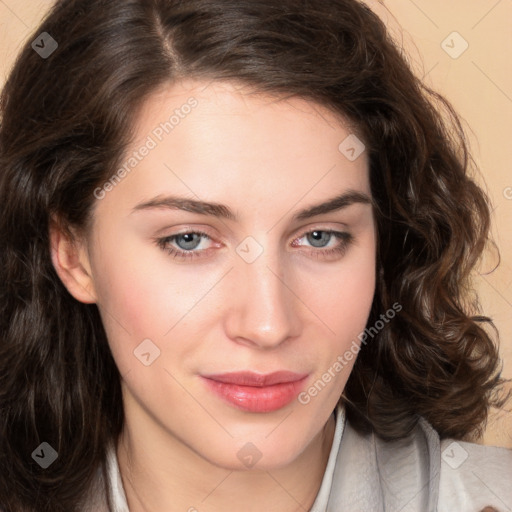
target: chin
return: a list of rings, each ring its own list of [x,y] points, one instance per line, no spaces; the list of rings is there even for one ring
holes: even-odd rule
[[[213,465],[227,470],[236,471],[268,471],[283,468],[290,464],[303,452],[306,447],[306,440],[295,439],[291,439],[290,436],[281,438],[276,435],[274,439],[270,440],[270,438],[265,439],[266,434],[252,441],[248,438],[243,440],[232,440],[230,442],[217,445],[220,450],[212,453],[210,448],[209,453],[200,453],[200,455]]]

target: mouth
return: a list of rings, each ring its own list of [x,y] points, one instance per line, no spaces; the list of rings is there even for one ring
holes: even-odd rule
[[[208,389],[229,404],[243,411],[258,413],[272,412],[280,409],[291,403],[301,391],[308,375],[285,371],[280,371],[269,374],[259,374],[251,372],[238,372],[209,375],[200,375]]]

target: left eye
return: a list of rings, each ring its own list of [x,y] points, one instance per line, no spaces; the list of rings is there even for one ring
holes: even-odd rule
[[[292,246],[296,246],[298,241],[305,237],[307,238],[308,242],[312,243],[314,248],[324,248],[324,242],[328,242],[334,238],[339,241],[330,248],[319,250],[313,250],[309,251],[312,256],[316,258],[322,258],[326,259],[330,257],[338,258],[344,255],[351,243],[353,243],[354,239],[353,235],[347,232],[341,232],[330,230],[315,229],[307,232],[292,242]]]
[[[324,230],[314,230],[306,233],[297,239],[294,240],[294,244],[298,240],[299,240],[305,237],[308,241],[312,240],[313,247],[323,247],[322,244],[328,242],[333,239],[333,235],[344,235],[343,233],[339,233],[334,231]]]
[[[314,229],[303,234],[292,242],[292,246],[296,247],[302,245],[297,242],[306,237],[308,241],[315,248],[324,250],[315,250],[309,251],[317,257],[338,254],[343,254],[353,240],[353,236],[349,233],[330,230],[326,230]],[[195,250],[200,246],[203,239],[211,239],[208,234],[200,231],[190,231],[156,240],[161,249],[166,251],[175,258],[182,258],[201,257],[208,249]],[[338,239],[338,241],[333,247],[326,249],[328,243],[334,239]],[[175,244],[174,248],[171,244]]]

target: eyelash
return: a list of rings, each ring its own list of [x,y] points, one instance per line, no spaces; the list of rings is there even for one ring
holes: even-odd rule
[[[341,256],[345,253],[349,246],[354,241],[354,237],[350,233],[337,231],[326,229],[312,229],[295,238],[294,242],[314,232],[327,233],[333,235],[340,240],[340,244],[334,248],[323,250],[321,249],[309,251],[315,258],[322,257],[328,258],[331,256],[337,255]],[[195,234],[204,237],[211,238],[208,234],[202,231],[185,231],[180,233],[156,240],[157,245],[163,250],[175,258],[182,259],[188,259],[198,257],[202,257],[201,253],[207,251],[207,249],[196,251],[182,251],[169,246],[169,243],[181,236],[189,234]]]

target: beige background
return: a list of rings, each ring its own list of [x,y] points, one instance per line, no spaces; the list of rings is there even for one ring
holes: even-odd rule
[[[493,237],[500,250],[502,260],[500,265],[494,272],[487,274],[497,261],[495,255],[489,251],[475,280],[484,313],[492,317],[500,332],[505,377],[512,378],[512,173],[510,169],[512,158],[511,128],[512,98],[512,69],[510,65],[512,50],[512,32],[509,27],[512,16],[512,0],[383,0],[365,0],[387,24],[395,38],[404,49],[414,70],[427,84],[447,97],[463,119],[475,161],[480,170],[479,181],[490,195],[494,208]],[[53,4],[53,0],[0,0],[0,88],[19,49],[35,29],[46,12]],[[482,444],[512,447],[512,412],[492,412]],[[512,403],[507,406],[508,411],[512,408]],[[467,43],[467,49],[461,53]]]

